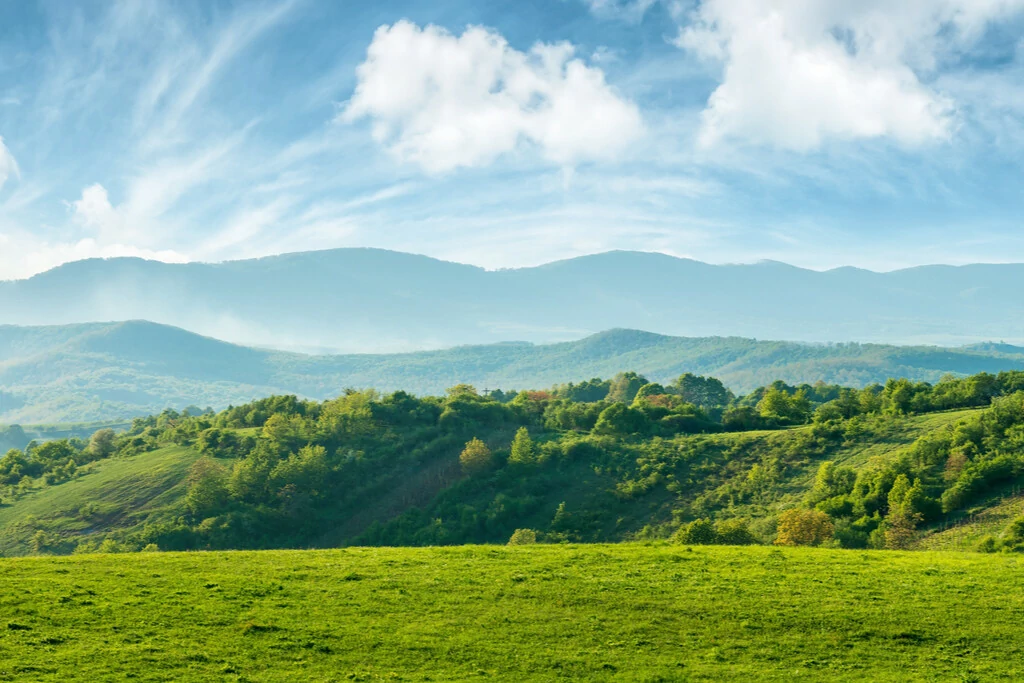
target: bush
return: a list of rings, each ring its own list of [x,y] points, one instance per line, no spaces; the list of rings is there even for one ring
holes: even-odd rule
[[[976,550],[983,553],[995,553],[998,549],[998,543],[994,536],[988,535],[983,538],[977,545]]]
[[[537,533],[531,529],[517,529],[510,538],[507,544],[511,546],[522,545],[531,545],[537,543]]]
[[[679,529],[673,536],[673,540],[678,543],[696,545],[704,545],[717,543],[718,538],[714,524],[708,519],[698,519],[691,522],[686,526]]]
[[[716,542],[723,545],[748,545],[756,543],[756,539],[750,530],[746,521],[741,519],[729,519],[731,520],[720,521],[715,524]]]

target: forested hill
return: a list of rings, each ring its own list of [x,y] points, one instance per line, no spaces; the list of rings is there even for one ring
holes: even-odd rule
[[[299,350],[362,351],[402,351],[519,339],[539,343],[571,340],[612,328],[642,329],[663,334],[691,336],[735,335],[765,339],[957,344],[994,340],[1024,343],[1024,300],[1018,294],[1024,279],[1024,265],[929,266],[885,273],[846,268],[817,272],[773,262],[745,265],[714,265],[652,253],[610,252],[529,268],[495,271],[413,255],[373,249],[340,249],[217,264],[166,264],[128,258],[74,262],[26,280],[0,283],[0,319],[10,324],[45,325],[111,320],[147,319],[238,343]]]
[[[1024,482],[1024,371],[946,380],[935,385],[895,379],[859,390],[824,384],[796,387],[777,381],[744,397],[733,396],[717,379],[687,374],[666,385],[626,372],[612,380],[538,390],[482,393],[465,384],[433,397],[353,391],[323,403],[275,396],[217,413],[168,412],[135,420],[125,433],[103,428],[89,437],[33,443],[0,456],[0,555],[102,551],[482,543],[579,542],[672,538],[687,543],[834,545],[849,548],[910,548],[926,542],[958,543],[944,531],[981,511],[1000,513],[970,547],[1024,551],[1024,524],[1018,487]]]
[[[1024,368],[1024,349],[999,343],[962,348],[908,347],[851,344],[815,345],[734,338],[680,338],[628,330],[607,331],[578,341],[546,345],[507,343],[403,354],[314,356],[238,346],[147,321],[46,327],[0,326],[0,423],[89,422],[157,413],[168,407],[179,409],[189,406],[221,408],[271,394],[293,394],[318,400],[337,396],[347,387],[410,391],[418,395],[439,394],[455,384],[468,383],[483,389],[523,389],[612,376],[623,370],[634,370],[659,383],[671,381],[685,372],[715,375],[739,395],[778,379],[794,384],[824,382],[860,387],[898,376],[933,383],[949,372],[960,375]]]

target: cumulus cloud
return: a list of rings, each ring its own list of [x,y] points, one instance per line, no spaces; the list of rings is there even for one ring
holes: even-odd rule
[[[0,188],[1,190],[10,177],[19,175],[19,169],[16,161],[14,157],[6,146],[3,137],[0,137]]]
[[[643,121],[636,105],[618,94],[607,84],[603,72],[574,57],[574,48],[567,43],[537,44],[528,53],[512,49],[501,35],[481,27],[470,27],[459,37],[433,25],[421,28],[405,20],[378,28],[363,63],[357,68],[357,88],[339,118],[346,123],[369,117],[374,138],[403,161],[415,163],[432,173],[483,165],[530,143],[551,163],[566,165],[618,157],[643,133]]]
[[[75,219],[82,225],[88,228],[93,229],[102,235],[115,237],[125,233],[125,223],[123,215],[112,206],[106,189],[101,184],[95,184],[84,189],[81,198],[71,203],[71,208]]]
[[[728,138],[796,150],[816,149],[829,139],[888,138],[909,147],[949,138],[957,124],[956,102],[929,83],[939,64],[975,43],[990,24],[1024,10],[1024,0],[838,0],[704,0],[689,15],[676,44],[722,66],[722,78],[704,110],[700,141],[707,147]]]

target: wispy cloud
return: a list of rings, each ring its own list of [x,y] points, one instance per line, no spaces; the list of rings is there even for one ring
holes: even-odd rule
[[[2,190],[8,179],[13,176],[17,177],[20,173],[18,165],[13,155],[4,143],[4,139],[0,136],[0,190]]]

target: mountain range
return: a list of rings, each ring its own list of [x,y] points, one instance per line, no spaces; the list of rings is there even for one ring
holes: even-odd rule
[[[0,423],[45,423],[117,420],[190,406],[222,408],[272,394],[285,393],[320,399],[336,396],[348,387],[405,390],[420,394],[438,394],[457,383],[470,383],[481,389],[541,388],[634,370],[654,381],[670,381],[686,371],[717,376],[739,394],[779,379],[794,383],[822,381],[862,387],[897,375],[934,382],[948,373],[961,375],[1024,368],[1024,347],[989,343],[959,348],[865,344],[814,344],[761,341],[736,337],[681,338],[631,330],[611,330],[576,341],[542,345],[523,342],[458,347],[446,350],[391,354],[313,355],[240,346],[153,322],[130,321],[35,327],[0,326]]]
[[[727,336],[819,342],[861,341],[882,343],[959,345],[997,339],[1024,344],[1024,264],[929,266],[882,273],[846,267],[822,272],[771,262],[743,265],[713,265],[656,253],[609,252],[526,268],[494,271],[410,254],[374,249],[340,249],[220,263],[169,264],[132,258],[96,259],[70,263],[25,280],[0,282],[0,322],[17,325],[62,325],[100,321],[148,320],[240,344],[315,352],[394,352],[521,340],[536,343],[568,341],[613,328],[642,329],[661,334],[692,337]]]

